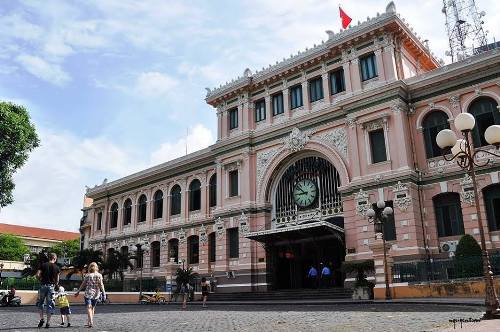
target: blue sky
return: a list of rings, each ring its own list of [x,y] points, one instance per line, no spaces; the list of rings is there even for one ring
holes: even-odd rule
[[[246,67],[255,70],[320,42],[327,37],[325,30],[339,31],[338,2],[319,0],[185,1],[133,0],[45,1],[1,1],[0,9],[0,99],[20,103],[28,107],[41,138],[41,146],[31,156],[28,162],[16,175],[15,203],[0,211],[0,222],[77,230],[85,185],[94,186],[105,178],[114,179],[185,154],[186,140],[190,153],[214,142],[216,135],[216,112],[204,102],[207,87],[213,87],[242,74]],[[444,57],[447,42],[440,0],[415,1],[395,1],[398,11],[430,45],[437,56]],[[354,24],[385,10],[386,1],[341,1],[343,9],[353,18]],[[500,4],[493,0],[478,0],[477,5],[488,13],[485,20],[490,37],[499,32]]]

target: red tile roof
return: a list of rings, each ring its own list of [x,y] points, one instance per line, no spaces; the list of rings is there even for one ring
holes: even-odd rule
[[[59,230],[40,228],[7,224],[0,223],[0,234],[10,234],[25,237],[37,238],[44,239],[64,241],[67,240],[71,240],[79,238],[80,234],[76,232],[61,231]]]

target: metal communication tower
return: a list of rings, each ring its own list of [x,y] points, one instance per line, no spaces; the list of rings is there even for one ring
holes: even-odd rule
[[[481,52],[487,50],[487,41],[485,33],[482,26],[484,22],[482,18],[486,15],[484,11],[479,12],[474,0],[443,0],[443,7],[442,11],[446,18],[446,25],[449,41],[450,50],[446,52],[446,56],[451,56],[453,62],[462,60],[467,57]]]

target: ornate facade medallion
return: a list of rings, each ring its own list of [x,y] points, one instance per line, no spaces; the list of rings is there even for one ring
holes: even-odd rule
[[[241,235],[245,235],[249,233],[250,229],[250,226],[248,221],[248,217],[242,212],[241,216],[239,218],[239,231]]]
[[[168,237],[166,233],[164,232],[166,231],[162,231],[162,233],[160,235],[160,243],[161,247],[166,247],[168,243]]]
[[[352,115],[347,115],[345,121],[346,126],[348,126],[350,128],[354,128],[356,125],[356,117]]]
[[[295,127],[287,138],[284,139],[284,147],[290,151],[292,152],[296,152],[302,150],[305,146],[309,140],[310,135],[305,132],[301,132],[297,127]]]
[[[313,139],[318,141],[328,146],[335,148],[343,157],[347,159],[347,136],[345,128],[336,128],[330,131],[321,133],[317,135],[313,136]]]
[[[208,240],[207,232],[206,228],[204,224],[202,224],[199,230],[199,239],[200,243],[204,245],[205,244],[209,241]]]
[[[216,237],[219,241],[220,240],[223,238],[225,229],[224,224],[224,223],[221,217],[218,217],[213,226],[213,231],[216,232]]]
[[[258,189],[257,193],[260,193],[261,183],[262,183],[265,172],[269,166],[273,158],[281,151],[281,147],[274,147],[264,151],[260,151],[257,153],[256,164],[257,169],[256,172],[256,184]]]
[[[368,200],[369,196],[367,192],[363,191],[363,189],[360,189],[359,192],[358,192],[354,194],[354,198],[356,203],[356,214],[364,216],[366,216],[366,211],[370,208],[370,204]]]
[[[449,97],[449,102],[454,112],[458,112],[459,108],[459,106],[460,100],[459,95],[454,95]]]
[[[461,180],[460,179],[460,184],[462,188],[461,195],[462,202],[467,203],[470,205],[474,205],[475,203],[475,196],[473,188],[473,183],[472,179],[468,173],[467,172]]]
[[[402,184],[400,180],[393,188],[394,200],[393,198],[394,206],[396,207],[403,211],[406,211],[411,204],[412,203],[412,199],[409,193],[409,189],[407,185],[406,184]]]
[[[180,244],[181,243],[185,243],[186,241],[186,233],[184,229],[183,228],[179,228],[181,229],[176,232],[176,236],[178,239]]]

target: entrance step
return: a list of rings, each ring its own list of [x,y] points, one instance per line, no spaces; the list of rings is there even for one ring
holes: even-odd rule
[[[330,289],[322,289],[318,290],[314,289],[284,290],[261,292],[245,292],[223,293],[211,293],[209,297],[211,301],[267,301],[290,300],[306,300],[345,299],[352,299],[352,289],[338,288],[332,288]]]

